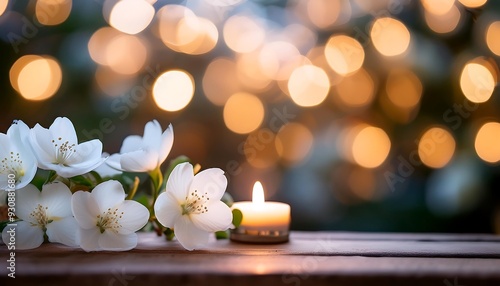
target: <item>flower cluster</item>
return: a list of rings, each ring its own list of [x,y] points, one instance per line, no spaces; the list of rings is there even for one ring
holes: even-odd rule
[[[101,250],[118,251],[129,250],[136,247],[138,238],[136,232],[145,228],[152,228],[160,235],[173,233],[182,246],[189,250],[203,247],[208,241],[211,233],[228,230],[232,225],[232,211],[221,199],[227,186],[227,180],[222,170],[217,168],[207,169],[196,174],[195,168],[185,160],[173,160],[166,173],[162,173],[161,168],[172,148],[174,139],[172,124],[164,131],[156,120],[147,123],[142,137],[137,135],[128,136],[123,142],[119,153],[110,156],[103,152],[103,143],[97,139],[79,143],[74,126],[68,118],[58,117],[48,129],[37,124],[31,129],[22,121],[15,121],[5,134],[0,133],[0,198],[5,202],[5,192],[15,187],[15,223],[11,220],[3,223],[2,240],[7,243],[9,236],[8,229],[16,228],[16,249],[30,249],[38,247],[45,241],[59,243],[73,247],[79,246],[86,251],[97,251]],[[137,175],[132,181],[127,173],[146,173],[152,184],[151,194],[143,194],[140,200],[134,200],[140,181]],[[40,183],[39,176],[45,176],[44,183]],[[169,178],[164,182],[165,174]]]

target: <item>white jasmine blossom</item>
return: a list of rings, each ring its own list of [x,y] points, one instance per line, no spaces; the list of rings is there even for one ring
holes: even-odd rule
[[[149,213],[148,209],[138,202],[130,200],[125,200],[125,193],[122,186],[118,181],[111,180],[102,183],[96,186],[91,193],[82,191],[79,191],[74,194],[71,202],[72,210],[79,227],[79,239],[81,248],[87,251],[97,251],[101,250],[122,251],[133,249],[137,244],[137,235],[135,232],[144,227],[149,218]]]
[[[84,174],[94,169],[104,162],[105,159],[101,157],[102,151],[102,142],[97,139],[78,144],[76,132],[72,123],[68,118],[62,117],[58,117],[48,129],[44,128],[38,124],[30,131],[30,142],[35,155],[38,160],[38,167],[42,169],[55,171],[59,176],[67,178]]]
[[[211,233],[228,229],[232,224],[232,213],[229,207],[224,203],[221,200],[227,186],[227,179],[221,169],[215,168],[205,170],[195,175],[194,174],[192,165],[188,163],[183,163],[176,166],[172,172],[166,184],[166,191],[159,195],[154,206],[155,214],[159,222],[165,226],[174,229],[175,236],[184,248],[191,250],[202,247],[207,244]]]
[[[174,138],[172,124],[163,132],[158,120],[149,121],[145,126],[143,137],[137,135],[133,135],[126,137],[122,144],[120,154],[113,154],[105,163],[118,170],[133,172],[146,172],[150,173],[158,169],[160,165],[164,162],[172,147]]]
[[[36,174],[37,168],[37,162],[35,157],[30,148],[26,143],[29,135],[29,127],[23,122],[18,120],[11,125],[6,134],[0,133],[0,190],[11,189],[11,184],[9,184],[9,179],[15,181],[15,189],[19,189],[24,187],[29,184]]]
[[[41,192],[35,186],[30,184],[16,192],[16,216],[23,221],[16,222],[15,230],[16,236],[16,249],[30,249],[38,247],[43,243],[45,234],[50,242],[55,242],[70,246],[77,246],[76,234],[78,229],[77,224],[71,212],[71,192],[65,184],[58,182],[44,185]],[[7,225],[2,232],[2,238],[4,243],[8,243],[10,236],[8,232],[13,226]]]

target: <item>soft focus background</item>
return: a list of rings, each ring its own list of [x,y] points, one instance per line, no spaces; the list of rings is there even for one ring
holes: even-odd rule
[[[292,205],[292,228],[298,230],[408,231],[417,232],[500,232],[500,100],[497,86],[500,49],[500,1],[489,0],[289,0],[190,0],[186,1],[142,0],[0,0],[0,130],[5,133],[13,119],[23,119],[30,127],[38,122],[47,128],[57,116],[68,116],[74,123],[81,141],[100,137],[108,153],[118,152],[123,139],[129,134],[142,134],[146,121],[158,119],[165,129],[170,122],[174,125],[175,140],[170,159],[183,153],[206,168],[219,167],[225,170],[230,181],[228,191],[238,200],[250,200],[254,181],[263,181],[267,199],[283,201]]]

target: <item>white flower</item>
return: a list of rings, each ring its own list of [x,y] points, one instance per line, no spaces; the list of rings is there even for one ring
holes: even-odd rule
[[[162,129],[158,121],[154,120],[147,123],[144,130],[144,136],[133,135],[126,137],[122,144],[120,154],[113,154],[106,162],[107,164],[116,169],[131,172],[151,172],[157,169],[164,162],[172,147],[174,138],[172,124],[162,133]]]
[[[154,206],[155,214],[159,222],[165,226],[174,229],[175,236],[184,248],[191,250],[204,246],[208,241],[211,233],[228,229],[232,224],[232,213],[229,207],[220,200],[224,193],[227,185],[227,180],[222,170],[217,168],[208,169],[194,175],[192,165],[188,163],[183,163],[176,166],[168,179],[165,192],[159,195]]]
[[[24,187],[31,182],[35,175],[37,170],[37,164],[36,159],[29,146],[26,144],[29,133],[29,128],[23,121],[15,121],[8,130],[6,134],[0,133],[0,190],[10,189],[9,179],[14,180],[15,182],[15,189],[19,189]]]
[[[118,169],[113,168],[107,164],[101,164],[96,169],[92,170],[96,172],[103,178],[110,178],[122,174],[122,171],[116,170]],[[105,158],[109,157],[109,155],[108,153],[104,153],[101,155]]]
[[[58,182],[44,185],[41,192],[35,186],[30,184],[16,192],[16,207],[15,214],[23,221],[18,221],[16,227],[7,225],[2,232],[2,238],[4,243],[8,244],[10,235],[8,231],[15,227],[16,239],[15,242],[16,249],[31,249],[40,246],[44,240],[44,234],[46,234],[50,242],[55,242],[64,244],[70,246],[77,246],[76,235],[78,229],[77,224],[72,215],[70,202],[72,195],[68,187],[65,184]]]
[[[81,248],[87,251],[97,251],[101,250],[122,251],[133,249],[137,244],[137,235],[135,232],[142,228],[147,222],[149,218],[149,212],[146,207],[135,201],[129,200],[125,200],[125,193],[122,186],[118,181],[112,180],[101,183],[96,186],[91,193],[87,192],[79,191],[74,194],[71,202],[72,210],[79,227],[79,239]]]
[[[105,158],[101,158],[102,148],[102,144],[100,140],[96,139],[78,144],[76,132],[72,123],[68,118],[62,117],[58,117],[48,129],[44,128],[38,124],[31,130],[30,137],[30,142],[35,155],[38,160],[38,167],[42,169],[53,170],[60,176],[67,178],[84,174],[94,169],[104,162]]]

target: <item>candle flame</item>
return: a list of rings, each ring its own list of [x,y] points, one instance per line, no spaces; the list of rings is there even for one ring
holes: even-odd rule
[[[255,203],[261,204],[265,202],[264,196],[264,192],[262,184],[258,181],[256,181],[253,188],[252,202]]]

